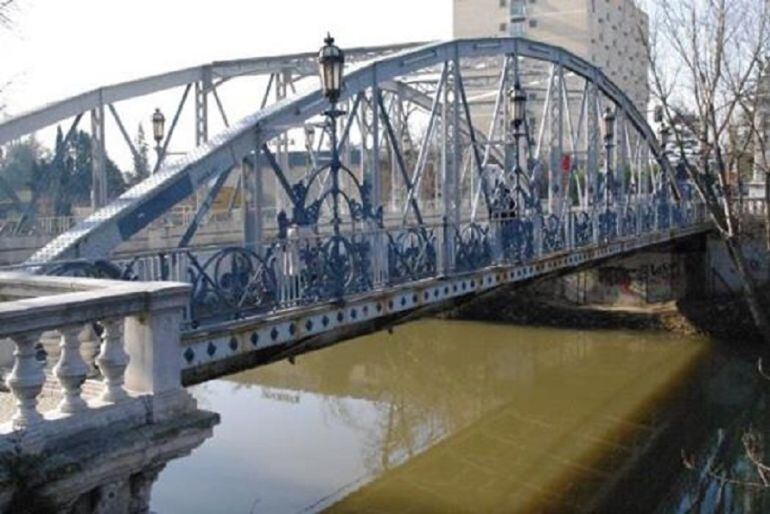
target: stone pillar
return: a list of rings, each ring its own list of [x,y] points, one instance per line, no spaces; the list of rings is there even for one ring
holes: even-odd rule
[[[129,361],[125,374],[125,385],[128,390],[142,394],[147,394],[152,402],[152,415],[156,421],[173,416],[176,412],[194,408],[194,402],[182,387],[181,378],[182,359],[180,341],[180,334],[184,310],[189,301],[189,285],[179,284],[177,288],[151,293],[148,311],[141,315],[126,318],[125,329],[125,343]]]

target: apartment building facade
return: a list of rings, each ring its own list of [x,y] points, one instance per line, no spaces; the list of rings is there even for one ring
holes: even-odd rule
[[[644,114],[647,110],[649,101],[648,69],[646,53],[649,25],[647,14],[632,0],[454,0],[453,30],[455,38],[506,36],[519,36],[563,47],[599,67],[628,94],[634,103]]]

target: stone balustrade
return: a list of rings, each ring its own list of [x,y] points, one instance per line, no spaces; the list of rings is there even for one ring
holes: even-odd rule
[[[0,273],[0,339],[9,339],[14,345],[13,369],[6,378],[6,384],[15,401],[16,407],[12,420],[0,425],[0,453],[10,445],[23,452],[36,453],[73,434],[118,423],[124,428],[156,422],[195,409],[194,401],[182,387],[179,357],[180,324],[191,293],[187,284],[124,282],[91,279],[35,276],[19,273]],[[56,408],[43,413],[37,404],[47,379],[45,365],[39,358],[39,344],[43,334],[59,337],[59,352],[52,370],[55,391],[60,400]],[[84,395],[85,385],[97,394]]]

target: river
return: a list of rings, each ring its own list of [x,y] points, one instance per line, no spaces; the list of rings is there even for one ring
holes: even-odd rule
[[[721,506],[740,505],[722,512],[748,512],[762,503],[762,496],[753,492],[749,511],[740,491],[751,487],[728,482],[734,471],[749,480],[752,471],[739,450],[743,416],[759,400],[755,392],[763,386],[750,359],[725,355],[718,345],[705,339],[654,332],[565,330],[458,321],[422,320],[298,357],[294,363],[283,361],[190,388],[201,408],[218,412],[222,420],[211,439],[189,456],[169,463],[153,489],[152,509],[159,513],[337,512],[341,513],[480,512],[708,512]],[[692,471],[683,464],[682,453],[692,458]]]

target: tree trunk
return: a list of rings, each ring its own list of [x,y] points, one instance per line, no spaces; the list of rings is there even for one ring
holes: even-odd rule
[[[745,257],[739,241],[736,236],[731,236],[723,239],[729,254],[741,281],[743,291],[747,305],[756,326],[765,342],[770,344],[770,323],[763,309],[752,278],[747,269]]]
[[[766,247],[770,252],[770,171],[766,171],[764,175],[765,182],[764,185],[764,199],[765,199],[763,208],[764,210],[764,215],[766,242]]]

